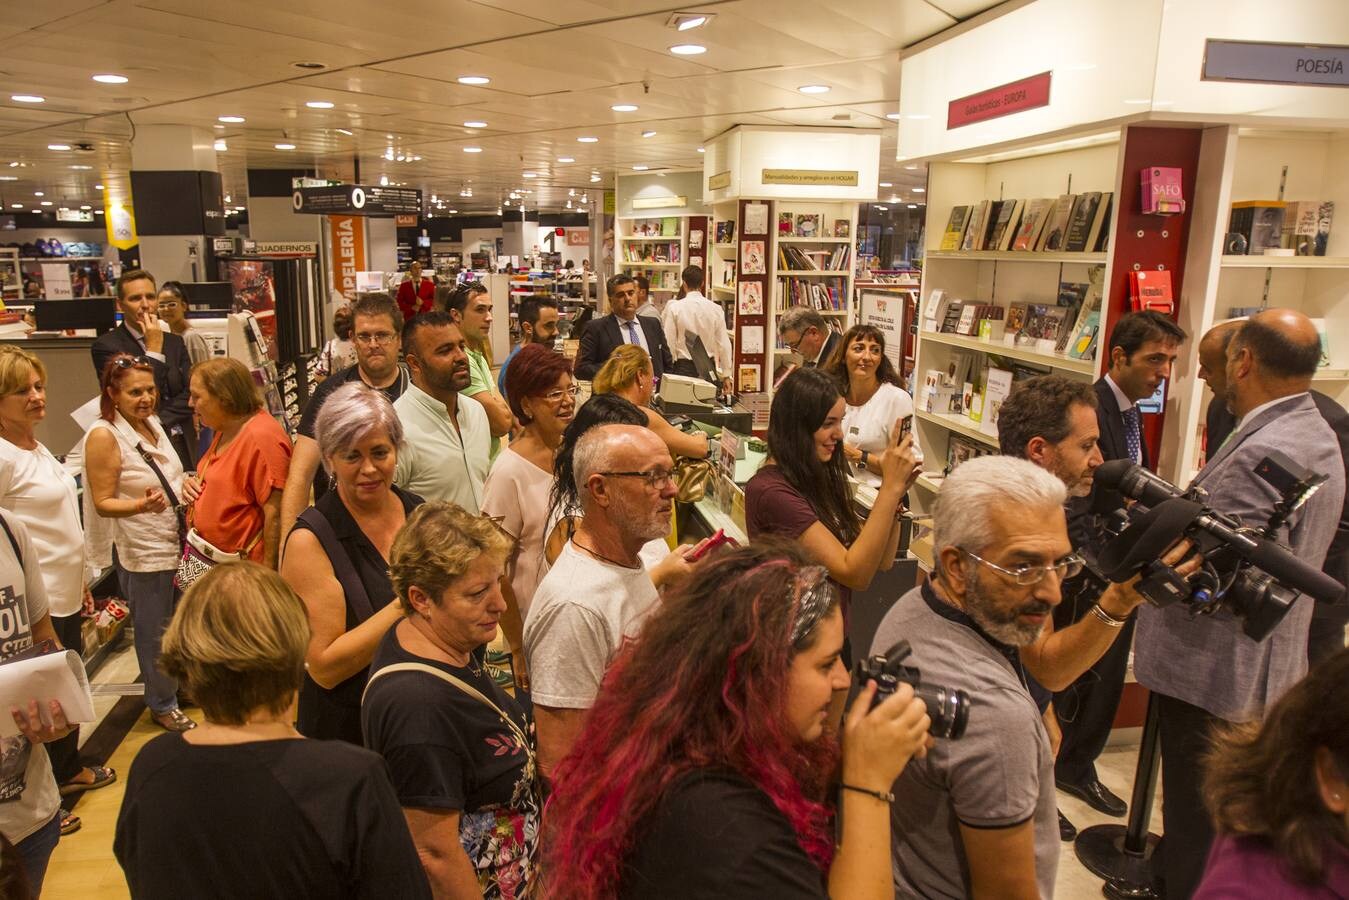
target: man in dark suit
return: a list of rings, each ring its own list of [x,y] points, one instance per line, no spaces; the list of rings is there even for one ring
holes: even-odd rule
[[[1201,758],[1209,749],[1209,734],[1216,724],[1257,721],[1307,672],[1307,638],[1313,601],[1299,598],[1267,638],[1257,643],[1242,631],[1242,620],[1225,610],[1206,616],[1194,616],[1186,603],[1140,608],[1134,661],[1137,680],[1151,691],[1157,706],[1162,763],[1164,839],[1152,861],[1159,897],[1190,898],[1200,881],[1214,833],[1200,790]],[[1341,517],[1345,491],[1344,462],[1336,439],[1308,392],[1320,358],[1320,338],[1310,318],[1292,309],[1269,309],[1249,318],[1231,337],[1225,360],[1224,397],[1238,422],[1235,430],[1191,483],[1206,490],[1210,507],[1258,528],[1269,520],[1279,495],[1256,470],[1269,453],[1280,451],[1301,467],[1329,476],[1327,481],[1289,517],[1275,536],[1310,566],[1321,567]]]
[[[804,367],[811,368],[824,366],[832,356],[841,341],[841,336],[827,325],[821,313],[807,306],[797,305],[790,308],[779,317],[777,324],[778,337],[795,353],[802,357]]]
[[[154,276],[142,269],[131,269],[124,272],[116,282],[117,305],[123,316],[120,326],[96,338],[91,350],[96,377],[100,377],[108,360],[120,353],[147,358],[153,370],[158,394],[158,416],[187,471],[194,469],[196,436],[192,413],[188,403],[190,360],[183,338],[160,327],[157,312],[157,290]]]
[[[1205,334],[1199,345],[1200,375],[1213,392],[1206,418],[1206,447],[1209,458],[1214,457],[1236,426],[1236,418],[1225,401],[1226,385],[1225,358],[1232,336],[1240,328],[1241,320],[1217,324]],[[1349,600],[1334,605],[1318,603],[1314,606],[1308,642],[1308,662],[1311,667],[1345,647],[1345,628],[1349,623]],[[1348,497],[1323,567],[1326,574],[1343,584],[1349,585],[1349,499]],[[1337,401],[1314,389],[1310,394],[1320,414],[1336,435],[1349,479],[1349,414]]]
[[[579,379],[591,380],[616,348],[624,344],[637,344],[651,356],[653,371],[657,384],[666,370],[672,368],[673,362],[659,319],[636,315],[639,299],[638,285],[630,275],[618,274],[607,281],[607,293],[611,310],[609,315],[591,321],[582,335],[576,361],[575,373]]]
[[[1152,310],[1127,314],[1116,324],[1109,339],[1107,373],[1095,383],[1100,452],[1104,460],[1129,459],[1148,468],[1153,464],[1143,438],[1138,402],[1151,396],[1168,376],[1186,334],[1170,319]],[[1095,665],[1066,689],[1056,694],[1054,704],[1063,732],[1063,742],[1056,763],[1057,788],[1108,815],[1124,816],[1128,805],[1099,781],[1094,763],[1106,745],[1121,698],[1135,622],[1131,617],[1114,643]],[[1098,519],[1124,507],[1122,495],[1094,484],[1088,497],[1071,505],[1070,532],[1074,546],[1094,560],[1104,538]],[[1081,619],[1099,599],[1103,582],[1086,572],[1063,586],[1063,601],[1053,614],[1058,631]]]

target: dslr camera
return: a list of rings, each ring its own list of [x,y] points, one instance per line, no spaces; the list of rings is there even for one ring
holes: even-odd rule
[[[853,676],[856,685],[861,688],[869,679],[877,682],[877,691],[873,699],[873,707],[894,693],[901,682],[911,685],[916,696],[925,703],[931,722],[929,733],[935,737],[959,739],[967,728],[971,699],[965,691],[932,684],[922,684],[919,668],[903,664],[912,652],[909,642],[902,640],[892,646],[885,655],[876,655],[856,661]]]
[[[1095,472],[1096,482],[1139,502],[1135,507],[1105,524],[1110,537],[1095,562],[1100,575],[1115,583],[1140,575],[1134,590],[1158,608],[1184,602],[1195,615],[1210,615],[1223,607],[1241,621],[1244,634],[1259,642],[1270,634],[1303,593],[1321,602],[1338,603],[1345,590],[1340,583],[1305,563],[1275,539],[1290,515],[1326,481],[1326,476],[1307,471],[1277,451],[1263,459],[1253,470],[1281,495],[1268,522],[1258,529],[1206,505],[1208,495],[1200,486],[1184,491],[1128,460],[1112,460],[1101,465]],[[1203,561],[1201,570],[1186,578],[1159,560],[1160,556],[1180,538],[1190,539]]]

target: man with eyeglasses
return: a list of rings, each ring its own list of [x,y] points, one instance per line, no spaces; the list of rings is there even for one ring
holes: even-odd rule
[[[396,401],[409,385],[409,373],[398,363],[398,344],[403,320],[393,299],[384,293],[365,293],[351,306],[352,336],[357,358],[356,364],[333,374],[318,385],[304,409],[296,437],[288,475],[281,502],[282,546],[284,553],[285,539],[299,514],[310,505],[310,491],[315,502],[328,490],[328,476],[322,472],[315,428],[319,412],[329,396],[342,385],[358,379],[371,387],[381,390],[392,401]]]
[[[583,519],[537,588],[527,615],[523,633],[535,713],[540,771],[547,777],[568,752],[579,733],[587,709],[593,704],[609,661],[625,637],[635,636],[645,617],[658,600],[657,590],[639,555],[644,544],[667,534],[676,491],[672,478],[672,459],[663,442],[645,426],[605,425],[588,430],[575,445],[572,470],[580,493]]]
[[[1060,839],[1057,824],[1053,753],[1027,675],[1047,684],[1075,677],[1113,641],[1123,621],[1102,607],[1074,628],[1051,634],[1051,613],[1060,603],[1062,582],[1080,572],[1083,562],[1071,549],[1064,512],[1067,490],[1064,481],[1026,460],[987,455],[964,463],[945,479],[934,505],[934,571],[930,580],[899,599],[879,624],[870,653],[883,655],[899,640],[908,640],[914,650],[909,662],[920,670],[924,682],[968,691],[975,704],[963,738],[938,742],[924,760],[913,760],[893,787],[893,866],[897,898],[988,896],[1031,898],[1053,896]]]
[[[797,305],[791,307],[779,317],[777,325],[779,339],[794,353],[803,358],[803,365],[808,368],[823,366],[832,356],[841,340],[840,335],[828,326],[824,318],[818,311],[803,305]]]

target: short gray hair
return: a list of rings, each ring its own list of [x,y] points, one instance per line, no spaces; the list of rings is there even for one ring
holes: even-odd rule
[[[1062,480],[1029,461],[1008,456],[990,455],[965,461],[943,481],[933,507],[934,528],[933,557],[935,562],[943,548],[953,545],[978,554],[993,542],[990,514],[995,508],[1061,508],[1067,500],[1067,488]]]
[[[573,453],[573,477],[582,503],[587,496],[586,485],[592,475],[611,469],[614,452],[631,438],[634,431],[647,431],[643,426],[616,424],[605,424],[587,430],[576,443]]]
[[[316,419],[315,430],[321,461],[326,472],[332,473],[330,458],[349,449],[373,432],[382,430],[397,449],[403,442],[403,426],[386,394],[357,380],[337,388],[324,402]]]
[[[814,309],[803,305],[794,305],[780,315],[777,325],[777,332],[780,336],[790,331],[801,332],[812,326],[818,329],[821,333],[825,332],[827,325],[821,314]]]

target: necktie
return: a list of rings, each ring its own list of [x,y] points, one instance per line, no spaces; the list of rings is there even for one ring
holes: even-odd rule
[[[1132,406],[1122,413],[1125,428],[1126,444],[1130,459],[1136,462],[1141,462],[1141,435],[1139,411],[1136,406]]]
[[[636,325],[635,320],[631,320],[626,323],[626,325],[628,332],[628,342],[631,344],[641,346],[636,331]]]

